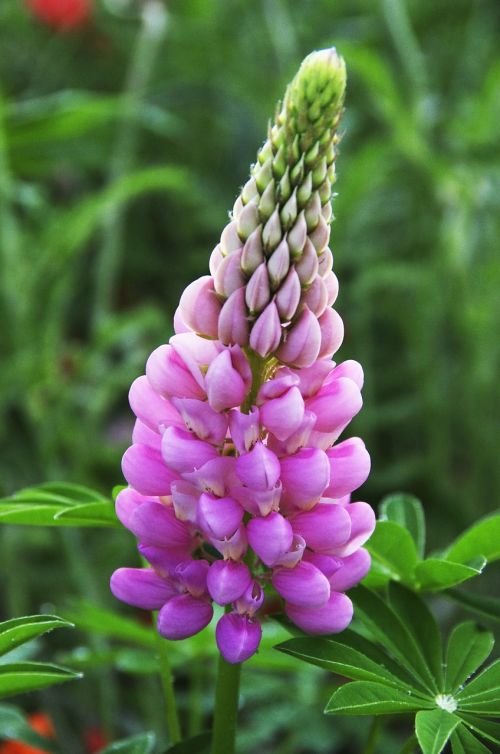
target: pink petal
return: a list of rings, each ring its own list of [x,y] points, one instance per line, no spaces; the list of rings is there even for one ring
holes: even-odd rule
[[[345,595],[341,593],[332,592],[329,599],[326,604],[318,608],[306,609],[293,605],[289,603],[285,605],[285,611],[288,617],[300,628],[307,633],[316,634],[325,634],[338,633],[344,630],[351,623],[353,612],[353,608],[351,600]]]
[[[200,526],[209,538],[213,537],[220,539],[231,536],[236,530],[242,522],[244,511],[240,504],[231,498],[215,498],[203,492],[199,499],[198,510],[198,522]]]
[[[217,412],[240,405],[244,401],[247,391],[244,380],[239,372],[233,364],[230,351],[225,348],[216,358],[211,364],[206,375],[206,384],[208,399],[211,407]]]
[[[226,435],[228,424],[227,417],[223,414],[217,412],[206,402],[195,399],[181,398],[173,398],[172,402],[180,414],[187,429],[197,435],[199,439],[204,440],[214,445],[218,445],[222,444]]]
[[[167,547],[180,548],[189,547],[191,543],[191,535],[188,528],[184,522],[177,519],[173,508],[158,502],[146,501],[134,511],[130,523],[130,529],[139,540],[144,544],[160,547]]]
[[[296,322],[291,327],[286,330],[286,338],[280,347],[277,353],[277,357],[283,362],[292,366],[301,367],[307,367],[312,365],[317,358],[320,350],[321,338],[321,331],[317,319],[306,305]]]
[[[248,415],[235,408],[229,412],[229,427],[232,441],[238,452],[243,453],[248,451],[252,448],[259,438],[260,432],[260,426],[259,409],[255,406],[250,409]]]
[[[153,351],[148,360],[146,366],[146,374],[150,384],[157,393],[167,397],[174,396],[204,399],[205,394],[203,389],[190,372],[179,355],[170,345],[163,345]]]
[[[129,403],[135,415],[149,427],[157,433],[161,425],[168,426],[173,425],[178,426],[182,426],[182,420],[178,412],[171,403],[154,390],[146,376],[141,376],[133,382],[129,392]]]
[[[314,396],[306,401],[306,408],[317,415],[317,421],[314,429],[320,432],[329,433],[341,426],[345,426],[360,410],[362,406],[362,398],[358,387],[352,380],[343,377],[330,381]]]
[[[187,431],[174,427],[170,427],[165,430],[162,440],[162,454],[165,464],[173,471],[180,473],[191,472],[217,456],[217,450],[213,446],[206,442],[197,439]]]
[[[305,448],[290,456],[280,459],[281,469],[281,479],[284,490],[284,498],[288,503],[304,509],[310,508],[320,498],[328,484],[330,476],[330,470],[328,458],[324,451],[314,448]]]
[[[375,515],[373,509],[367,503],[361,502],[356,502],[346,506],[345,510],[351,519],[351,535],[348,542],[335,550],[335,554],[342,557],[346,557],[352,554],[367,541],[373,532],[376,524]]]
[[[271,489],[275,486],[280,476],[280,463],[274,453],[267,448],[262,442],[257,442],[251,451],[238,457],[236,464],[236,469],[238,476],[243,484],[253,489],[261,491]]]
[[[279,440],[284,440],[297,430],[303,420],[304,414],[304,402],[300,390],[296,387],[292,387],[280,397],[268,401],[263,404],[260,410],[260,414],[261,420],[267,429],[275,435]]]
[[[129,605],[147,610],[159,610],[170,599],[178,593],[172,583],[158,576],[152,569],[132,568],[120,568],[113,573],[110,582],[111,591],[116,598]]]
[[[330,577],[330,584],[333,591],[340,592],[347,591],[358,583],[366,576],[370,569],[371,563],[371,558],[367,550],[361,548],[342,559],[343,566]]]
[[[170,494],[171,482],[178,478],[177,474],[168,469],[163,460],[161,453],[155,449],[145,445],[136,444],[129,447],[122,458],[122,472],[128,483],[139,492],[145,495],[162,496]]]
[[[213,616],[213,609],[210,603],[202,599],[198,599],[189,594],[183,594],[172,598],[160,611],[158,618],[158,630],[161,635],[170,640],[177,640],[187,638],[196,634],[209,624]]]
[[[221,305],[214,289],[214,279],[209,275],[200,278],[194,281],[186,288],[182,294],[179,305],[180,314],[184,323],[188,325],[192,330],[208,337],[217,338],[218,334],[218,321]]]
[[[208,572],[207,581],[207,587],[210,595],[218,605],[224,605],[229,604],[240,598],[246,591],[250,585],[252,580],[250,572],[246,564],[229,560],[219,560],[212,563]]]
[[[275,571],[272,578],[272,583],[276,590],[288,603],[301,607],[310,608],[319,607],[327,602],[330,595],[330,585],[327,578],[320,570],[310,563],[301,561],[293,568],[280,568]]]
[[[265,517],[254,518],[248,521],[247,528],[248,539],[250,546],[262,561],[266,565],[271,567],[291,548],[293,539],[293,533],[291,524],[280,513],[272,512]]]
[[[257,651],[262,635],[262,630],[259,622],[244,615],[240,615],[236,613],[229,613],[222,616],[219,621],[216,628],[216,641],[220,652],[226,661],[231,664],[236,664],[244,662],[248,659]]]
[[[299,513],[292,521],[293,531],[306,539],[307,546],[311,549],[326,553],[330,552],[335,548],[345,544],[351,535],[351,520],[345,508],[333,504],[319,503],[312,510]]]
[[[327,454],[331,469],[330,483],[324,495],[333,498],[339,498],[355,490],[365,482],[369,474],[371,464],[369,455],[362,440],[358,438],[350,438],[328,450]]]

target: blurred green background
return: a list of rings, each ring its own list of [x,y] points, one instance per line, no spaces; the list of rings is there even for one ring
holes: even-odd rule
[[[430,527],[431,546],[438,546],[480,515],[498,506],[500,487],[500,293],[500,143],[500,4],[495,0],[175,0],[93,0],[90,17],[77,28],[62,32],[43,22],[19,0],[2,0],[0,7],[0,352],[0,484],[3,495],[34,482],[61,478],[106,490],[121,480],[119,461],[133,427],[126,391],[152,349],[169,338],[173,312],[184,285],[207,270],[209,255],[266,132],[267,120],[303,57],[313,49],[335,45],[346,59],[349,77],[332,233],[335,268],[341,286],[337,307],[347,327],[339,358],[357,358],[365,368],[365,408],[352,426],[372,452],[373,474],[361,494],[374,506],[385,493],[404,488],[422,497]],[[126,532],[59,532],[14,528],[2,530],[3,617],[45,609],[62,610],[72,596],[118,610],[106,591],[109,575],[117,565],[134,562],[134,546]],[[367,732],[361,723],[322,719],[321,708],[326,699],[321,673],[280,659],[278,675],[263,663],[248,675],[241,750],[297,754],[360,751]],[[44,698],[66,740],[64,751],[84,752],[81,730],[97,725],[122,735],[159,722],[158,689],[150,676],[109,670],[117,663],[109,658],[89,671],[90,681]],[[180,654],[180,693],[199,694],[192,730],[201,727],[210,706],[210,665],[188,686]],[[94,654],[110,648],[93,638]]]

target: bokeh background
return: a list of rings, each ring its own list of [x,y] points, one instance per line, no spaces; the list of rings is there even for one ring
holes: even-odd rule
[[[189,0],[82,0],[85,12],[62,22],[50,9],[61,0],[2,0],[0,7],[0,492],[5,495],[29,484],[54,479],[80,482],[106,492],[122,481],[119,462],[133,427],[126,394],[152,349],[170,337],[172,315],[184,285],[207,270],[209,256],[285,86],[308,51],[335,44],[346,59],[349,77],[331,240],[341,289],[337,307],[347,327],[339,358],[356,358],[365,366],[365,407],[353,425],[372,453],[373,473],[361,494],[374,505],[387,493],[403,489],[421,497],[426,510],[431,548],[441,546],[474,519],[498,506],[500,495],[500,252],[500,4],[495,0]],[[108,594],[108,576],[117,565],[134,561],[134,546],[126,532],[74,531],[6,527],[1,531],[2,617],[50,609],[78,616],[80,632],[50,643],[88,671],[86,682],[20,700],[27,710],[46,708],[54,719],[64,753],[83,754],[95,729],[110,737],[149,728],[164,736],[157,683],[140,649],[118,649],[104,637],[85,634],[85,626],[99,631],[99,609],[121,611]],[[363,722],[322,718],[328,686],[320,671],[300,667],[268,650],[246,675],[240,752],[295,754],[360,752],[368,735]],[[211,701],[213,658],[203,641],[174,655],[185,724],[193,731],[206,727]],[[398,727],[387,738],[385,752],[397,751]],[[190,656],[196,657],[194,676],[187,666]]]

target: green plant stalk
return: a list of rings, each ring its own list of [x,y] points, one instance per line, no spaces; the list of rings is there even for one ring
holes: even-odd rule
[[[165,701],[168,731],[171,744],[175,744],[182,740],[181,732],[174,687],[174,682],[169,660],[167,639],[165,639],[155,630],[155,637],[157,650],[159,661],[159,670]],[[157,614],[155,617],[155,623],[157,623]]]
[[[213,724],[211,754],[235,754],[235,738],[236,734],[241,664],[228,664],[221,655],[219,658],[216,683],[214,717]]]
[[[381,731],[382,731],[383,722],[382,718],[377,716],[373,718],[368,734],[368,737],[365,745],[363,750],[363,754],[375,754],[378,741],[379,741]]]
[[[417,745],[417,740],[416,735],[413,734],[404,744],[399,754],[411,754],[414,752]]]
[[[132,166],[139,129],[137,114],[152,74],[166,29],[166,12],[164,6],[157,0],[147,0],[142,13],[142,22],[132,54],[123,95],[122,118],[116,140],[116,147],[111,159],[109,173],[109,185],[112,185],[127,174]],[[124,207],[116,207],[108,212],[104,221],[103,240],[96,263],[95,298],[93,325],[95,331],[112,309],[118,274],[123,243],[124,215]]]

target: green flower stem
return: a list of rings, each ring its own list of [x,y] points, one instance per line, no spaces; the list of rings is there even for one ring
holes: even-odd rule
[[[123,95],[122,118],[116,138],[115,148],[111,158],[109,173],[109,184],[112,185],[128,173],[133,163],[139,131],[138,113],[150,80],[166,29],[167,18],[164,6],[157,0],[148,0],[144,5],[142,13],[142,23],[137,35]],[[103,241],[97,258],[94,321],[94,327],[98,327],[112,309],[123,245],[124,227],[124,215],[123,208],[114,208],[109,211],[104,221]]]
[[[215,697],[215,703],[212,738],[211,754],[235,754],[235,738],[236,732],[241,664],[229,664],[220,655],[218,663]]]
[[[171,744],[175,744],[181,741],[181,732],[176,701],[174,687],[174,683],[168,653],[168,645],[167,640],[160,636],[157,630],[155,630],[156,645],[159,661],[159,671],[165,700],[168,731]]]
[[[417,745],[417,740],[416,735],[413,734],[405,743],[401,749],[400,754],[413,754]]]

